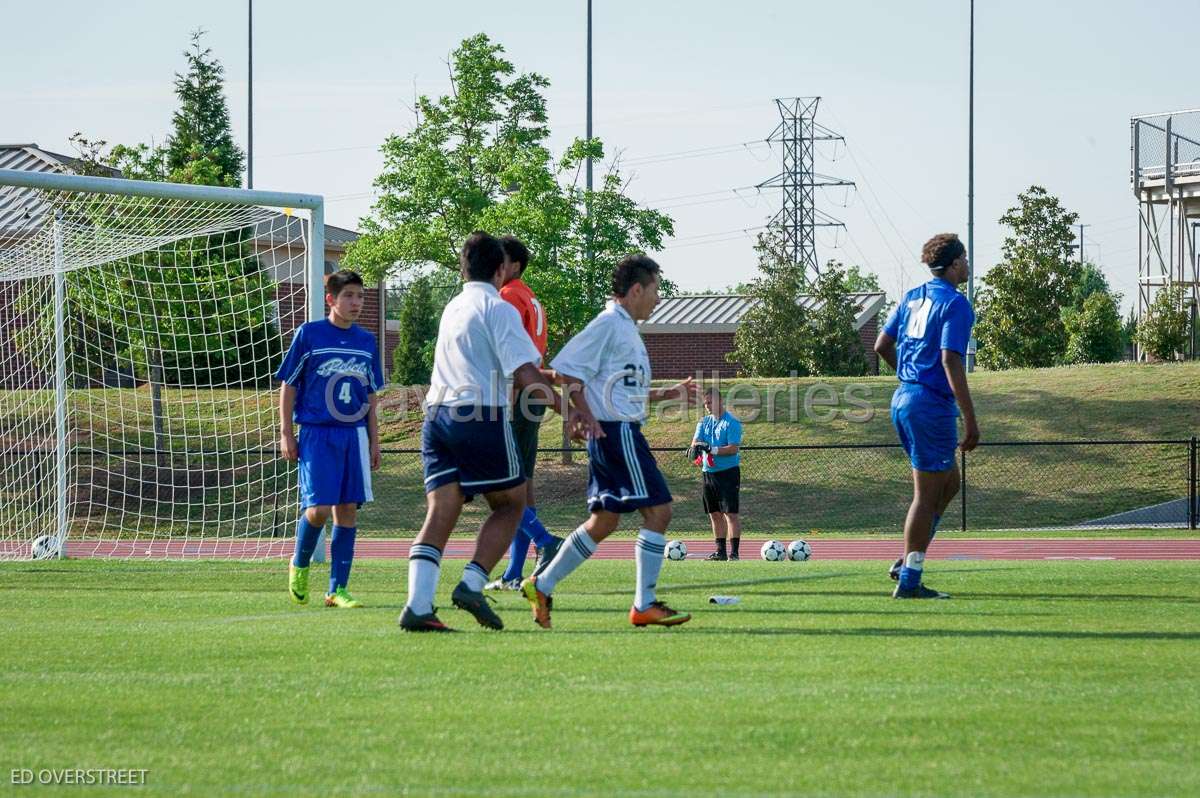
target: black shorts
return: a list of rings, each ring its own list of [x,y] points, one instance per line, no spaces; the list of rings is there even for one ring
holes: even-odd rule
[[[740,475],[740,466],[713,472],[703,472],[703,503],[705,513],[721,512],[726,513],[739,513]]]
[[[527,404],[528,419],[519,404],[511,407],[512,419],[512,431],[521,464],[523,475],[528,479],[532,479],[537,457],[540,425],[546,409],[546,405],[534,404]]]

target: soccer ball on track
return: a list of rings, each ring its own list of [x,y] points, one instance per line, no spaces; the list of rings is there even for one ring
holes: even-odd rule
[[[774,540],[769,540],[762,545],[761,552],[762,559],[772,562],[783,561],[786,557],[786,551],[784,546],[780,541]]]
[[[31,559],[38,560],[49,559],[57,554],[57,548],[55,544],[55,538],[50,535],[41,535],[34,540],[31,545]]]
[[[672,540],[668,542],[666,549],[666,555],[669,560],[678,561],[684,560],[687,556],[687,547],[683,540]]]
[[[787,547],[787,554],[789,559],[793,561],[807,561],[811,556],[811,548],[807,542],[803,540],[793,540]]]

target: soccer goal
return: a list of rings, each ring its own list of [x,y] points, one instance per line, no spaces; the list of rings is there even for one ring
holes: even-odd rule
[[[288,549],[296,512],[296,467],[277,457],[277,399],[272,378],[296,326],[323,315],[323,202],[319,196],[0,170],[0,561],[65,555],[166,558],[275,556]]]

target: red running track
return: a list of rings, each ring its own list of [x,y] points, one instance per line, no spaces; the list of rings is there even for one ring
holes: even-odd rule
[[[946,560],[1048,560],[1071,559],[1113,560],[1200,560],[1200,539],[1090,539],[1074,538],[1040,539],[938,539],[931,548],[928,558]],[[70,557],[196,558],[235,559],[290,557],[294,545],[291,539],[281,539],[188,541],[184,540],[127,541],[68,540],[67,550]],[[809,540],[815,560],[891,560],[902,554],[902,544],[897,540]],[[409,540],[368,539],[359,539],[356,546],[356,557],[394,559],[408,557]],[[601,543],[596,559],[633,559],[635,539],[623,538]],[[448,544],[445,557],[466,559],[472,553],[473,541],[456,538]],[[703,558],[715,549],[712,540],[686,540],[690,559]],[[746,559],[757,559],[762,540],[745,539],[742,551]],[[13,553],[0,548],[0,555]]]

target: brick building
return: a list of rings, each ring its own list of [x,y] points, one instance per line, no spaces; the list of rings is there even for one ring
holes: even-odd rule
[[[677,379],[696,374],[697,369],[709,374],[716,370],[722,378],[735,376],[740,366],[726,362],[726,355],[734,349],[734,335],[743,316],[753,305],[754,300],[744,295],[681,295],[662,299],[649,319],[639,325],[650,358],[652,373],[655,378]],[[870,373],[878,373],[878,359],[872,348],[881,322],[877,319],[887,299],[883,293],[857,293],[849,295],[856,309],[855,328],[861,339]],[[812,297],[806,297],[801,300],[806,307],[814,308],[818,305]]]
[[[292,331],[306,318],[306,290],[303,284],[303,254],[297,243],[307,239],[307,219],[280,215],[255,227],[253,242],[260,264],[269,271],[276,284],[275,309],[285,347],[290,341]],[[35,378],[33,366],[24,359],[15,341],[17,330],[29,324],[16,309],[15,297],[21,283],[17,280],[7,280],[0,276],[0,388],[35,387],[49,379],[49,373]],[[46,208],[36,191],[0,186],[0,250],[10,249],[29,236],[43,224]],[[76,173],[80,165],[77,159],[43,149],[34,144],[0,144],[0,168],[66,174]],[[366,288],[364,307],[358,323],[376,335],[384,354],[386,376],[390,373],[397,334],[394,328],[382,337],[381,289],[377,286]],[[325,273],[335,271],[349,244],[359,237],[355,231],[325,224]],[[111,177],[121,177],[120,173],[112,170]]]

